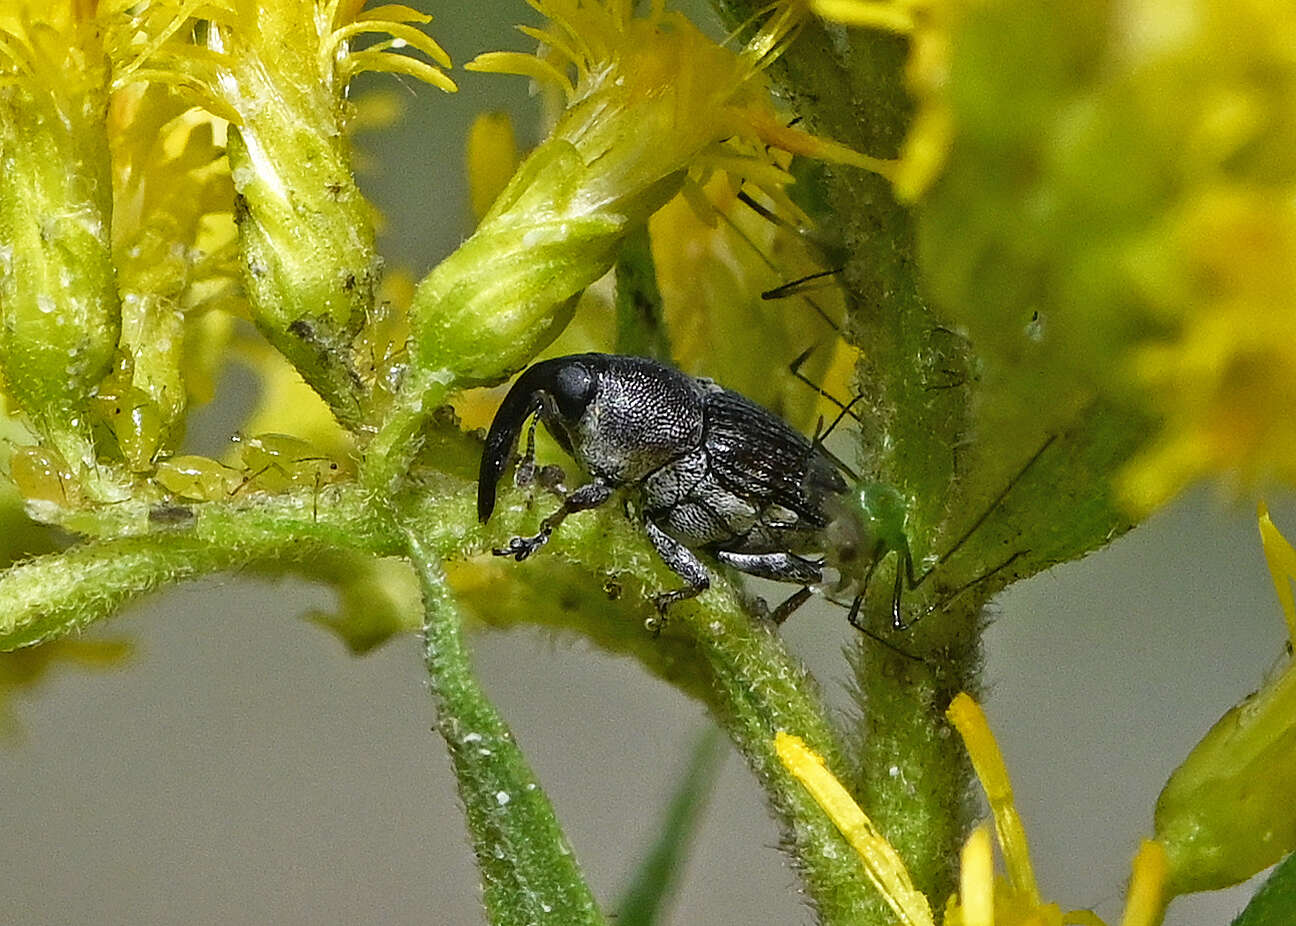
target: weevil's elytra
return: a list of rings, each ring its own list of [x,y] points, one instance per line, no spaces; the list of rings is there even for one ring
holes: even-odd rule
[[[846,491],[846,482],[819,448],[767,410],[736,393],[647,359],[605,354],[582,354],[542,361],[523,372],[505,398],[488,433],[479,476],[477,513],[484,523],[494,510],[497,486],[528,418],[534,415],[592,479],[571,493],[534,538],[514,538],[498,554],[524,559],[544,543],[567,514],[603,504],[617,488],[632,487],[641,494],[638,508],[645,533],[664,562],[686,582],[685,587],[657,597],[659,610],[710,587],[709,572],[695,551],[706,552],[741,572],[777,580],[807,584],[822,581],[821,563],[801,555],[819,550],[829,518],[825,501]]]

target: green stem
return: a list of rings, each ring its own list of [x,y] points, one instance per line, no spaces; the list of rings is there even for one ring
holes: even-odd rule
[[[865,348],[858,373],[868,399],[855,407],[863,419],[860,441],[869,477],[896,487],[910,503],[907,531],[919,562],[942,531],[955,535],[984,509],[964,503],[968,489],[983,495],[977,473],[968,471],[950,450],[963,444],[971,414],[970,346],[941,325],[920,293],[913,215],[898,203],[883,178],[857,171],[824,171],[824,195],[846,254],[843,276],[850,300],[846,339]],[[855,657],[859,696],[864,712],[856,739],[858,770],[853,789],[863,808],[900,851],[919,889],[937,901],[952,892],[955,859],[971,817],[967,800],[972,772],[942,714],[958,690],[978,691],[980,660],[978,601],[964,601],[957,613],[933,613],[897,644],[924,657],[922,663],[865,639]],[[906,40],[871,30],[843,30],[810,18],[772,72],[796,110],[814,130],[876,157],[896,156],[913,108],[903,85]],[[756,14],[761,5],[753,0],[713,0],[718,9],[736,23]],[[889,595],[878,594],[865,608],[874,627],[889,628]],[[875,894],[870,921],[889,922],[890,913]]]
[[[422,583],[425,612],[425,657],[437,711],[437,727],[449,749],[484,885],[485,904],[493,926],[536,923],[601,924],[605,922],[558,825],[551,806],[509,730],[479,684],[463,641],[460,610],[449,592],[437,552],[410,533],[409,550]]]
[[[935,611],[909,632],[894,639],[903,652],[868,639],[852,654],[857,696],[863,719],[854,744],[859,767],[855,795],[905,861],[916,886],[937,906],[956,889],[958,851],[976,811],[970,784],[974,776],[961,741],[944,716],[949,703],[961,691],[980,697],[981,625],[975,610],[965,607]],[[872,624],[881,631],[890,618],[888,605]]]
[[[687,629],[710,669],[712,684],[711,706],[762,785],[784,830],[786,842],[823,925],[872,923],[876,897],[861,868],[859,859],[802,785],[787,772],[774,750],[774,734],[781,730],[798,735],[826,760],[827,765],[841,780],[851,780],[838,734],[829,721],[815,681],[789,653],[770,625],[753,620],[730,594],[711,594],[701,601],[696,615],[688,618]]]
[[[455,376],[447,370],[438,372],[419,370],[408,374],[416,380],[405,384],[388,409],[377,431],[365,447],[361,465],[360,481],[382,499],[394,490],[402,476],[406,473],[422,445],[421,432],[430,414],[447,399]]]
[[[186,528],[97,541],[23,562],[0,574],[0,652],[67,635],[116,612],[122,605],[162,586],[198,576],[240,568],[256,563],[292,563],[328,550],[355,549],[384,555],[398,548],[396,539],[365,513],[362,496],[353,490],[313,497],[313,493],[282,497],[256,504],[214,503],[199,507]]]

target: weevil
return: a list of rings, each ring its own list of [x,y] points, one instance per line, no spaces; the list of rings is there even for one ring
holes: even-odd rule
[[[804,586],[770,614],[776,622],[788,617],[824,579],[825,560],[855,593],[848,619],[863,631],[859,613],[865,590],[879,563],[892,551],[898,556],[891,605],[894,628],[905,628],[899,601],[904,587],[917,588],[982,524],[985,514],[934,564],[917,576],[905,529],[908,506],[898,490],[884,484],[858,480],[816,440],[811,441],[760,405],[707,379],[695,378],[650,359],[590,352],[540,361],[523,372],[505,396],[487,434],[478,479],[478,517],[484,524],[494,512],[498,483],[512,458],[525,424],[530,421],[518,482],[534,479],[534,435],[538,421],[591,478],[564,497],[561,507],[544,519],[534,537],[516,536],[494,554],[523,561],[541,547],[569,514],[601,506],[623,487],[639,493],[638,518],[656,553],[686,585],[655,596],[654,603],[663,618],[672,603],[696,596],[710,587],[710,572],[698,554],[707,554],[742,573]]]
[[[673,602],[695,596],[710,587],[710,573],[698,554],[705,553],[743,573],[808,586],[822,581],[822,562],[804,555],[819,551],[830,519],[825,500],[843,494],[848,486],[828,456],[778,417],[739,394],[646,358],[590,353],[544,360],[527,369],[509,390],[488,431],[478,480],[478,516],[484,523],[494,511],[497,484],[512,456],[525,422],[532,419],[521,467],[524,473],[533,468],[534,434],[537,419],[591,479],[570,493],[533,537],[516,537],[495,553],[524,560],[543,544],[567,515],[604,504],[618,488],[631,487],[640,493],[639,515],[645,535],[664,562],[685,582],[684,587],[658,595],[654,602],[662,615]]]

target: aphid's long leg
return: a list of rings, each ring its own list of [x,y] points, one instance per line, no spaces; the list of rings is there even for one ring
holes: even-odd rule
[[[608,500],[613,492],[612,488],[601,482],[596,480],[578,488],[568,495],[560,508],[541,522],[540,531],[534,536],[527,538],[516,536],[510,539],[508,546],[502,549],[496,547],[492,552],[498,556],[511,556],[519,562],[524,560],[546,543],[554,530],[569,514],[598,507]]]
[[[891,606],[893,627],[900,629],[903,625],[901,613],[901,596],[905,579],[913,583],[913,572],[912,557],[907,541],[899,553],[896,567]],[[910,588],[917,587],[911,584]]]
[[[925,610],[911,621],[906,623],[901,618],[897,610],[893,615],[893,625],[896,630],[902,631],[911,628],[924,617],[934,612],[943,610],[963,594],[972,588],[986,581],[1005,568],[1022,555],[1024,551],[1017,551],[1000,563],[976,578],[964,583],[943,599]]]
[[[920,586],[957,552],[982,525],[1002,502],[1056,438],[1052,434],[1026,462],[964,533],[927,569],[920,575],[915,575],[912,555],[907,543],[899,550],[896,577],[891,603],[893,628],[899,631],[911,627],[924,616],[951,603],[955,598],[1001,571],[1021,555],[1021,550],[979,577],[961,586],[952,594],[910,622],[904,621],[901,609],[902,584],[912,591]],[[853,607],[852,614],[858,614],[858,607]],[[853,620],[852,625],[859,627]]]
[[[858,422],[863,423],[858,415],[849,410],[863,396],[857,396],[849,402],[843,402],[814,382],[804,374],[800,372],[800,368],[813,352],[818,348],[820,344],[814,344],[805,350],[789,364],[789,372],[796,378],[841,409],[843,414],[848,414]]]
[[[859,616],[862,604],[865,598],[869,584],[881,558],[885,552],[885,546],[880,541],[874,550],[868,567],[862,579],[858,592],[853,600],[848,613],[848,621],[855,628],[871,636],[871,632],[865,627]]]
[[[719,217],[752,251],[760,261],[776,273],[780,270],[764,251],[724,212],[720,212]],[[798,229],[752,199],[744,192],[740,192],[738,198],[763,217],[799,234]],[[802,299],[836,332],[840,332],[842,327],[816,302],[802,291]]]
[[[860,611],[864,596],[860,594],[853,599],[848,612],[848,620],[853,627],[875,642],[905,658],[921,663],[927,663],[923,658],[907,651],[869,629],[859,618]],[[833,599],[829,598],[834,604],[842,604]]]
[[[910,590],[918,587],[957,552],[984,523],[1052,443],[1056,440],[1056,435],[1050,435],[997,495],[966,531],[925,571],[916,578],[913,573],[912,558],[906,555],[907,580]],[[1003,568],[1002,564],[997,570]]]
[[[762,300],[769,301],[798,295],[810,290],[820,288],[825,285],[822,281],[841,273],[841,267],[808,274],[761,293]]]

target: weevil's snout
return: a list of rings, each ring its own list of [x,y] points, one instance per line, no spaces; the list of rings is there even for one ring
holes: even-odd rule
[[[512,455],[522,428],[527,420],[540,409],[543,399],[538,393],[527,390],[520,392],[516,383],[496,413],[488,432],[479,468],[477,500],[477,511],[479,520],[482,524],[488,521],[495,506],[498,483]]]
[[[498,483],[513,453],[523,426],[532,415],[542,413],[550,430],[554,431],[551,419],[555,418],[566,426],[579,420],[592,400],[596,390],[595,377],[586,365],[571,357],[561,357],[536,364],[526,370],[515,382],[498,409],[488,432],[479,470],[477,508],[479,521],[483,523],[489,520],[495,506]],[[555,432],[555,436],[568,449],[566,435]]]

